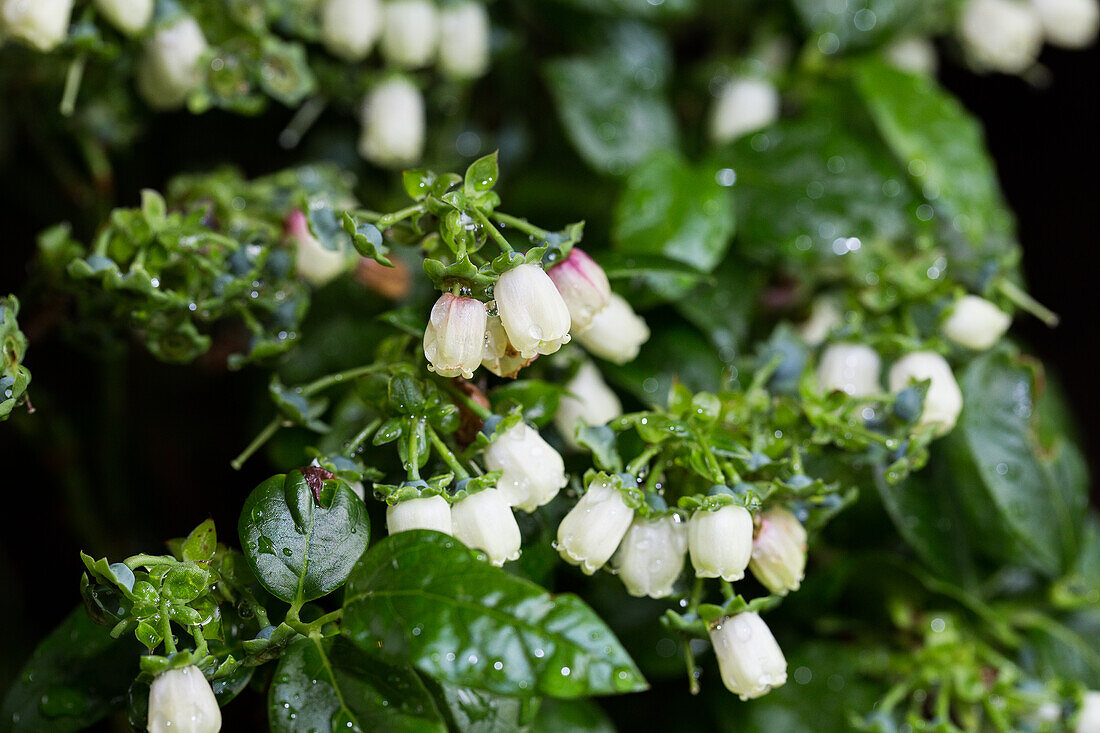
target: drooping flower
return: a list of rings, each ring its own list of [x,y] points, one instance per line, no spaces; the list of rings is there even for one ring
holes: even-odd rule
[[[402,77],[392,77],[374,87],[366,96],[362,109],[362,129],[359,144],[359,152],[367,160],[382,167],[397,168],[416,163],[422,155],[425,135],[425,111],[423,97],[420,90],[408,80]]]
[[[487,320],[483,353],[482,358],[482,365],[497,376],[513,378],[518,374],[519,370],[528,365],[532,359],[523,357],[510,342],[499,316],[490,315]]]
[[[806,562],[807,536],[806,530],[794,514],[781,506],[765,511],[760,517],[759,528],[753,542],[752,554],[749,566],[755,577],[774,594],[783,595],[799,588],[804,574]]]
[[[328,249],[313,235],[309,228],[307,218],[301,210],[295,209],[287,216],[286,227],[287,235],[296,249],[295,267],[298,274],[308,282],[317,287],[323,286],[349,269],[352,263],[344,251]]]
[[[96,6],[109,22],[121,32],[129,36],[135,36],[147,27],[152,17],[154,6],[153,0],[96,0]]]
[[[524,358],[529,359],[539,354],[552,354],[571,339],[569,333],[571,322],[568,308],[548,275],[536,264],[522,264],[501,274],[495,286],[494,292],[498,312],[509,341]]]
[[[444,293],[433,306],[423,340],[424,353],[429,363],[429,369],[445,377],[463,376],[468,379],[473,377],[473,373],[480,365],[482,360],[487,319],[485,304],[475,298]]]
[[[513,512],[506,498],[498,489],[490,488],[474,493],[456,502],[452,509],[453,536],[469,547],[484,551],[493,565],[499,566],[520,556],[521,534]]]
[[[843,343],[830,345],[821,354],[816,373],[819,384],[826,391],[842,391],[854,397],[864,397],[881,391],[881,361],[877,353],[870,347],[862,344]]]
[[[653,519],[634,518],[611,562],[630,595],[664,598],[672,593],[674,583],[681,574],[685,561],[687,545],[686,526],[677,514]]]
[[[380,0],[325,0],[321,7],[321,39],[325,47],[333,54],[349,62],[360,61],[368,55],[381,33],[384,14],[383,6]]]
[[[622,414],[622,406],[618,397],[605,383],[598,368],[590,362],[585,362],[570,381],[566,383],[565,390],[554,418],[554,423],[566,442],[575,448],[578,447],[574,434],[575,428],[581,421],[590,426],[603,425]]]
[[[563,559],[572,564],[578,565],[585,574],[593,574],[609,560],[615,552],[631,524],[634,516],[634,510],[628,505],[619,489],[605,476],[597,476],[590,483],[585,493],[559,524],[557,536],[557,547]]]
[[[73,5],[73,0],[0,0],[0,28],[5,34],[18,39],[44,52],[49,51],[65,41],[70,23]]]
[[[628,302],[616,293],[612,293],[608,304],[594,316],[588,328],[576,334],[577,341],[587,350],[594,355],[617,364],[625,364],[636,358],[642,346],[649,338],[650,331],[644,319],[636,314]]]
[[[1021,0],[968,0],[961,11],[959,23],[959,34],[968,54],[977,65],[990,70],[1019,75],[1033,65],[1041,49],[1043,29],[1037,13],[1028,3]]]
[[[691,561],[697,577],[708,578],[719,577],[727,581],[736,581],[742,578],[751,558],[754,526],[751,513],[742,506],[726,505],[714,511],[699,509],[694,512],[688,524],[688,544]]]
[[[786,660],[771,631],[757,613],[745,612],[723,618],[711,628],[709,633],[723,682],[727,688],[743,700],[757,698],[786,683]]]
[[[444,6],[440,12],[439,63],[442,73],[456,79],[477,79],[485,73],[489,65],[489,48],[490,26],[488,14],[484,4],[470,0],[461,0]]]
[[[548,274],[568,307],[573,330],[579,332],[587,328],[591,323],[593,318],[608,304],[611,294],[610,285],[604,270],[579,248],[573,247],[566,259],[549,270]]]
[[[381,45],[382,55],[393,65],[408,69],[420,68],[429,65],[435,56],[439,39],[439,12],[433,0],[390,0],[385,6]]]
[[[536,430],[521,422],[494,436],[485,453],[485,462],[490,471],[503,471],[497,487],[510,505],[530,513],[553,499],[568,480],[565,471],[562,456],[544,441]]]
[[[896,394],[909,386],[912,381],[930,380],[921,415],[918,424],[936,425],[936,435],[944,435],[953,429],[963,406],[963,396],[950,367],[944,358],[936,352],[913,352],[895,363],[889,373],[889,385],[891,392]]]
[[[390,535],[400,532],[423,529],[437,531],[450,535],[452,531],[452,513],[450,504],[440,495],[409,499],[387,507],[386,516],[387,529]]]
[[[744,77],[728,81],[719,94],[712,113],[710,127],[710,134],[713,141],[720,144],[730,142],[748,133],[769,125],[778,119],[780,101],[778,89],[770,82],[759,78]]]
[[[221,717],[220,708],[210,685],[196,665],[161,672],[152,682],[149,693],[147,723],[148,733],[215,733],[221,729]]]
[[[1070,49],[1081,49],[1090,45],[1096,40],[1100,24],[1100,4],[1095,0],[1031,0],[1031,4],[1038,16],[1048,43]]]
[[[954,343],[972,350],[987,350],[999,341],[1011,324],[1011,317],[988,300],[974,295],[966,295],[955,303],[949,315],[944,321],[941,328],[945,336]]]
[[[183,105],[189,93],[201,83],[202,75],[200,60],[208,47],[201,28],[194,18],[185,15],[168,27],[160,28],[146,41],[143,55],[139,63],[137,74],[137,86],[144,99],[153,107],[159,109],[172,109]]]

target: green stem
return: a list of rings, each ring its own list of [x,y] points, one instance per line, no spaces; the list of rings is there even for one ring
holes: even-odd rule
[[[244,463],[277,432],[284,423],[283,417],[276,417],[261,431],[239,455],[231,461],[232,468],[236,470],[240,470]]]
[[[371,364],[353,368],[336,373],[324,376],[306,385],[302,389],[302,393],[306,396],[311,396],[332,386],[341,383],[345,380],[353,379],[369,373],[387,368],[388,367],[375,364]]]
[[[470,410],[481,419],[484,420],[493,415],[489,409],[478,403],[456,387],[448,380],[442,383],[444,390]]]
[[[697,667],[691,647],[691,639],[687,638],[682,639],[684,651],[684,659],[689,681],[689,693],[696,696],[700,691],[700,685],[697,674]]]
[[[375,222],[379,229],[386,229],[403,220],[424,212],[425,208],[424,203],[417,203],[398,211],[388,214],[382,216]]]
[[[733,599],[736,594],[731,583],[725,580],[721,580],[720,588],[723,596],[727,601]]]
[[[1048,308],[1044,306],[1017,285],[1007,280],[1000,280],[997,285],[1002,294],[1020,308],[1038,318],[1050,327],[1057,326],[1060,319],[1058,315]]]
[[[350,458],[359,448],[375,431],[382,422],[382,418],[376,418],[363,428],[345,447],[344,454]]]
[[[426,429],[428,437],[436,451],[445,463],[454,473],[458,480],[469,478],[470,474],[461,464],[454,454],[438,434],[433,427],[427,424]]]
[[[296,147],[307,132],[315,123],[327,106],[328,100],[320,96],[307,99],[299,108],[286,127],[279,135],[278,140],[280,145],[285,149],[291,149]]]
[[[421,480],[419,469],[419,456],[417,434],[415,428],[416,420],[409,418],[407,426],[408,439],[407,448],[407,479],[410,481],[417,481]]]
[[[159,613],[161,624],[161,630],[166,650],[170,654],[174,654],[178,651],[172,634],[170,618],[168,614],[168,603],[166,598],[162,598],[159,607]]]
[[[512,253],[513,249],[510,244],[494,223],[490,221],[482,211],[477,208],[472,208],[474,216],[487,232],[503,253]]]
[[[526,220],[515,217],[499,212],[494,211],[491,216],[498,222],[502,223],[525,233],[534,238],[541,240],[545,240],[551,232],[536,226],[530,223]]]
[[[656,489],[656,485],[665,468],[667,461],[662,455],[654,464],[651,470],[647,476],[644,489],[646,493],[654,493]]]
[[[138,554],[124,560],[124,564],[129,568],[133,570],[139,567],[145,567],[150,568],[156,566],[177,564],[178,561],[172,556],[159,556],[144,554]]]
[[[295,601],[288,610],[284,622],[293,629],[304,636],[320,635],[324,626],[331,623],[337,623],[343,618],[343,608],[324,615],[307,624],[300,620],[300,611],[303,604],[299,601]]]
[[[63,94],[59,107],[61,115],[68,118],[74,113],[76,100],[81,85],[87,58],[85,53],[80,53],[70,64],[67,72]]]
[[[661,451],[662,445],[658,443],[649,446],[625,466],[625,472],[636,476],[641,469],[648,464],[651,459]]]

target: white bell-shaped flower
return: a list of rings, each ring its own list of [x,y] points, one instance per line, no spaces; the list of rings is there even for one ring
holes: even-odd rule
[[[799,588],[805,572],[807,547],[807,533],[801,522],[788,509],[776,507],[762,514],[753,544],[752,554],[749,566],[755,577],[774,594],[783,595]]]
[[[3,34],[20,40],[43,52],[49,51],[59,45],[66,39],[73,9],[73,0],[0,0],[0,30]]]
[[[525,358],[511,344],[499,316],[490,315],[487,320],[482,360],[482,365],[497,376],[514,378],[523,367],[530,363],[531,359]]]
[[[152,17],[154,6],[153,0],[96,0],[96,7],[106,18],[109,22],[125,35],[134,36],[138,34],[147,27]]]
[[[320,9],[321,39],[326,49],[332,54],[350,62],[360,61],[367,56],[382,32],[384,12],[381,0],[324,0]]]
[[[455,503],[452,509],[453,536],[469,547],[484,551],[493,565],[499,566],[520,556],[521,534],[510,505],[503,494],[496,488],[488,488],[475,493]]]
[[[143,55],[139,63],[137,74],[137,87],[144,99],[153,107],[159,109],[171,109],[183,105],[189,93],[202,82],[201,56],[207,51],[208,46],[201,28],[194,18],[185,15],[168,27],[160,28],[146,41]]]
[[[473,0],[462,0],[444,6],[440,13],[439,66],[444,75],[457,79],[475,79],[481,77],[489,68],[490,30],[489,16],[484,4]]]
[[[864,397],[880,391],[881,361],[877,353],[871,348],[862,344],[843,343],[829,346],[821,353],[816,371],[818,382],[824,391],[842,391],[854,397]]]
[[[352,263],[344,250],[334,250],[326,248],[309,230],[307,218],[303,212],[296,209],[289,214],[286,221],[286,229],[289,241],[293,244],[296,250],[295,266],[297,274],[315,287],[323,286],[349,269]]]
[[[883,50],[887,63],[900,70],[915,75],[934,76],[938,67],[938,58],[935,47],[929,38],[917,36],[910,36],[891,42]]]
[[[675,582],[682,572],[685,561],[687,545],[687,534],[686,525],[677,514],[654,519],[634,518],[611,562],[630,595],[641,597],[664,598],[672,593]]]
[[[953,429],[963,406],[963,396],[950,367],[942,356],[934,352],[915,352],[904,357],[895,363],[889,373],[889,385],[891,392],[896,394],[909,386],[914,381],[930,380],[919,424],[936,425],[936,435],[944,435]]]
[[[969,56],[977,65],[990,70],[1011,74],[1021,74],[1034,64],[1042,45],[1043,30],[1039,17],[1032,6],[1023,0],[968,0],[962,9],[959,22],[959,34]]]
[[[754,527],[751,513],[742,506],[726,505],[715,511],[699,509],[694,512],[688,524],[688,544],[691,561],[697,577],[708,578],[719,577],[729,582],[742,579],[751,558]]]
[[[563,559],[572,564],[578,565],[585,574],[593,574],[612,557],[631,524],[634,516],[634,510],[626,503],[620,490],[605,476],[597,476],[589,485],[586,492],[560,522],[557,535],[557,548]]]
[[[709,632],[723,682],[729,690],[744,700],[760,697],[772,689],[785,684],[787,664],[784,656],[769,628],[756,612],[744,612],[721,619]]]
[[[941,326],[942,331],[949,340],[963,347],[974,350],[987,350],[999,341],[1011,324],[1011,317],[988,300],[974,295],[966,295],[955,303],[950,313]]]
[[[382,53],[386,60],[396,66],[408,69],[421,68],[431,63],[435,56],[439,39],[439,12],[434,0],[390,0],[385,6],[381,45]]]
[[[392,535],[399,532],[417,530],[433,530],[450,535],[452,531],[452,507],[442,495],[435,495],[428,497],[409,499],[387,507],[386,514],[387,532]]]
[[[636,314],[628,302],[616,293],[611,293],[608,304],[594,316],[588,328],[576,334],[577,341],[592,354],[616,364],[625,364],[636,358],[642,346],[649,338],[650,331],[644,319]]]
[[[1031,0],[1031,4],[1037,13],[1048,43],[1058,46],[1073,49],[1081,49],[1090,45],[1096,40],[1100,22],[1100,4],[1095,0]]]
[[[530,359],[539,354],[553,354],[571,339],[569,333],[571,323],[569,310],[551,279],[537,264],[522,264],[501,274],[494,288],[498,314],[510,342],[523,358]]]
[[[147,728],[150,733],[217,733],[221,727],[221,717],[220,708],[211,687],[200,670],[195,665],[166,671],[158,675],[151,684],[148,703]]]
[[[469,380],[482,361],[487,319],[485,304],[475,298],[444,293],[433,306],[423,339],[424,352],[429,364],[429,369],[444,377],[455,377],[461,375]]]
[[[1082,697],[1082,705],[1078,715],[1075,733],[1100,733],[1100,691],[1089,690],[1084,693]]]
[[[424,102],[421,90],[404,77],[393,77],[375,86],[367,95],[362,108],[362,128],[359,146],[360,154],[369,161],[382,167],[398,168],[416,163],[420,159],[423,152],[426,125]]]
[[[833,329],[843,324],[843,313],[840,306],[834,298],[827,296],[820,296],[812,302],[810,316],[797,327],[800,334],[807,344],[815,347],[823,343]]]
[[[748,133],[770,125],[779,118],[780,95],[774,84],[764,79],[745,77],[729,80],[719,93],[711,115],[710,132],[711,139],[718,144],[730,142]]]
[[[567,383],[554,418],[554,424],[567,443],[575,448],[579,447],[574,436],[575,429],[580,421],[592,426],[603,425],[613,419],[622,415],[622,406],[618,397],[605,383],[598,368],[590,362],[585,362],[578,370],[575,376]]]
[[[567,483],[563,459],[550,445],[545,442],[536,430],[521,422],[494,436],[492,443],[485,449],[485,462],[490,471],[502,471],[497,487],[511,506],[530,512],[552,500]]]
[[[596,314],[603,310],[609,302],[611,294],[610,284],[604,270],[579,248],[574,247],[567,258],[549,270],[548,274],[568,307],[573,330],[579,332],[589,327]]]

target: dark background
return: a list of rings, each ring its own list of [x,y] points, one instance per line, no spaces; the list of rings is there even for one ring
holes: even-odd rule
[[[247,491],[267,475],[263,460],[254,460],[237,476],[227,465],[265,418],[253,413],[259,389],[254,372],[230,373],[212,367],[198,379],[194,368],[159,364],[138,347],[113,354],[105,361],[63,345],[49,314],[26,308],[20,320],[32,339],[28,362],[35,378],[30,391],[39,414],[0,425],[0,465],[4,466],[5,519],[0,536],[0,620],[6,629],[0,647],[0,690],[4,689],[36,644],[78,601],[79,548],[119,557],[141,550],[155,551],[162,539],[184,533],[210,515],[232,543],[237,515]],[[1041,60],[1051,71],[1049,84],[1036,88],[1013,77],[980,76],[946,63],[939,78],[984,124],[1007,198],[1017,215],[1030,293],[1062,315],[1062,326],[1052,331],[1033,318],[1020,317],[1014,331],[1060,377],[1079,425],[1081,439],[1095,476],[1100,448],[1100,383],[1096,358],[1096,214],[1100,191],[1100,106],[1096,101],[1100,51],[1065,52],[1047,47]],[[213,113],[197,118],[183,115],[164,120],[155,139],[142,139],[135,155],[156,161],[157,180],[130,180],[124,167],[115,183],[121,202],[134,204],[141,186],[160,187],[171,173],[232,160],[252,175],[275,170],[292,160],[272,143],[286,120],[275,113],[252,120]],[[72,214],[71,206],[44,170],[22,131],[0,159],[0,202],[4,241],[0,248],[0,292],[27,295],[26,286],[37,231]]]

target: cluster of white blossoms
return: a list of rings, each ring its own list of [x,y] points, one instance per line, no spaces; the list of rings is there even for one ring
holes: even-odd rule
[[[501,274],[494,287],[492,303],[485,303],[472,296],[444,293],[433,307],[425,333],[423,345],[429,368],[442,376],[471,378],[478,367],[483,366],[496,375],[511,377],[538,356],[555,353],[575,335],[578,341],[596,355],[619,364],[633,360],[649,335],[648,327],[623,298],[612,293],[606,276],[600,267],[578,248],[573,248],[566,259],[547,273],[537,264],[521,264]]]
[[[44,52],[51,51],[66,40],[72,17],[74,0],[0,0],[0,28],[4,33]],[[95,9],[114,27],[127,36],[137,36],[148,27],[153,14],[154,0],[94,0]]]
[[[409,72],[435,63],[443,75],[454,80],[474,80],[485,74],[489,66],[491,26],[485,5],[477,0],[461,0],[440,6],[433,0],[326,0],[322,7],[322,39],[328,51],[350,62],[363,60],[377,43],[388,67]],[[416,164],[423,153],[426,123],[423,94],[409,77],[397,73],[383,79],[372,88],[363,101],[361,113],[362,130],[359,147],[362,156],[377,165],[391,169]]]
[[[968,0],[960,13],[958,26],[960,38],[974,64],[984,69],[1012,74],[1024,73],[1035,63],[1044,41],[1056,46],[1073,49],[1085,48],[1094,41],[1100,28],[1100,3],[1096,0]]]
[[[963,406],[963,396],[949,364],[943,356],[933,351],[920,351],[904,355],[891,366],[887,379],[890,393],[897,394],[918,382],[930,381],[918,424],[935,426],[936,435],[944,435],[954,428]],[[859,343],[836,343],[825,347],[819,355],[816,373],[818,384],[826,391],[841,391],[858,398],[874,396],[882,391],[881,359],[874,349]],[[978,296],[966,295],[955,302],[940,326],[941,333],[951,342],[963,348],[976,351],[987,350],[999,341],[1011,324],[1011,317],[992,303]],[[842,319],[836,305],[815,304],[810,319],[802,326],[802,332],[810,344],[820,343]]]
[[[158,675],[151,684],[149,695],[147,726],[149,733],[217,733],[221,728],[221,715],[219,706],[211,687],[201,671],[195,665],[182,668],[169,670]]]

